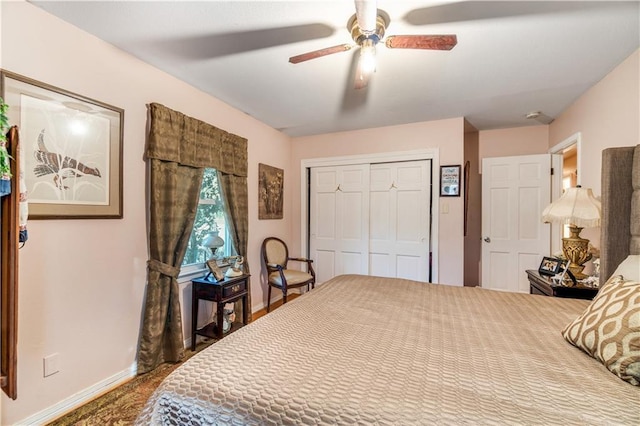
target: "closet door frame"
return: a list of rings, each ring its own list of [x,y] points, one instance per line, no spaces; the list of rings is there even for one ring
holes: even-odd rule
[[[309,231],[309,211],[308,170],[314,167],[339,166],[358,164],[370,164],[408,161],[431,160],[432,166],[431,180],[432,184],[431,195],[431,216],[432,224],[430,236],[431,257],[431,281],[437,284],[439,276],[438,264],[439,218],[439,187],[438,189],[440,163],[439,158],[439,148],[422,150],[395,152],[387,152],[357,155],[306,159],[301,160],[301,168],[300,172],[301,180],[301,192],[300,196],[301,204],[301,228],[300,232],[301,238],[301,247],[305,256],[309,255],[308,235]]]

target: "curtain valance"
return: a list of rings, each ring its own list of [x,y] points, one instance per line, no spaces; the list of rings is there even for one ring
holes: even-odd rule
[[[157,103],[150,103],[151,125],[146,153],[147,157],[165,161],[175,162],[182,165],[200,168],[214,168],[223,173],[247,178],[248,161],[247,150],[247,139],[228,132],[197,119],[185,115]]]

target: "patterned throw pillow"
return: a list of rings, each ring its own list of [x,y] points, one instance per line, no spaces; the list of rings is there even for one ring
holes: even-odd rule
[[[601,288],[597,295],[584,313],[566,327],[562,332],[563,337],[569,342],[604,364],[611,372],[633,385],[640,386],[640,282],[627,281],[620,275],[614,275]]]

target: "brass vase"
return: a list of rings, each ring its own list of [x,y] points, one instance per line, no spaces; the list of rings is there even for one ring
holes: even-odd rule
[[[568,268],[573,274],[577,280],[586,279],[589,276],[582,272],[584,268],[584,264],[592,258],[592,254],[588,253],[588,248],[589,240],[580,237],[580,233],[583,228],[571,224],[569,228],[571,234],[569,237],[561,239],[563,242],[562,247],[565,258],[569,260],[569,264]]]

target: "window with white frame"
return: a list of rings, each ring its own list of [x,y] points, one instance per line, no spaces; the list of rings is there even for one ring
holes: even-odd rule
[[[224,242],[223,246],[214,251],[217,258],[227,257],[233,254],[232,244],[228,234],[228,230],[217,172],[215,169],[207,168],[204,173],[199,202],[193,229],[189,240],[187,249],[182,264],[182,275],[204,269],[204,262],[213,257],[212,249],[205,246],[205,239],[209,238],[217,232]]]

